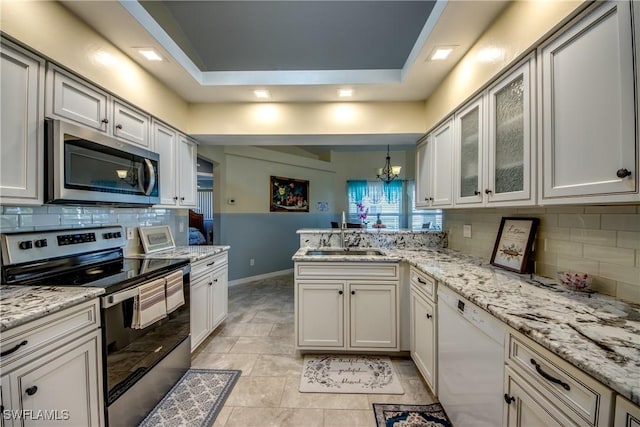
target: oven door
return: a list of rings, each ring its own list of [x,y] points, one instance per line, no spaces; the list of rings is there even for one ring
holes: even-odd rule
[[[159,203],[158,172],[159,155],[144,149],[132,146],[96,132],[57,120],[49,119],[45,120],[47,139],[47,170],[46,203],[59,203],[78,202],[84,204],[99,204],[150,205]]]
[[[142,398],[134,389],[137,383],[144,381],[146,377],[157,375],[159,371],[157,367],[179,347],[184,347],[184,341],[190,348],[190,300],[188,267],[183,272],[183,288],[185,304],[181,306],[164,318],[142,329],[132,329],[134,301],[138,293],[137,287],[130,288],[102,297],[103,349],[105,364],[105,399],[108,407],[118,400],[127,400],[129,404],[135,404],[135,399]],[[190,367],[189,351],[185,363],[172,363],[171,369],[178,378]],[[155,379],[153,393],[158,393],[159,386]],[[169,389],[159,392],[160,398]],[[132,391],[131,396],[125,396],[128,391]],[[170,388],[175,381],[166,385]]]

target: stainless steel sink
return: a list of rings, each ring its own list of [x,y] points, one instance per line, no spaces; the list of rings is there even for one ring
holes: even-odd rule
[[[351,249],[347,250],[343,249],[322,249],[318,250],[311,250],[307,251],[306,255],[309,256],[382,256],[386,255],[381,251],[376,249]]]

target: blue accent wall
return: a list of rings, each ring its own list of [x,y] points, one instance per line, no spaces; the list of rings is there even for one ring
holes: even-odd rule
[[[330,228],[330,222],[336,220],[337,215],[333,213],[254,213],[220,214],[215,216],[221,229],[214,244],[230,245],[229,258],[229,281],[278,271],[293,268],[292,256],[299,248],[299,236],[296,231],[302,228]],[[253,267],[249,265],[252,258],[256,261]]]

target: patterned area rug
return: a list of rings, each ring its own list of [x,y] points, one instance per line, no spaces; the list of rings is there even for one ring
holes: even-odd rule
[[[176,426],[207,427],[212,426],[218,414],[240,375],[241,371],[235,370],[189,369],[183,376],[138,426],[140,427],[165,426]]]
[[[394,394],[405,394],[390,359],[388,357],[368,356],[344,356],[306,355],[304,361],[299,390],[301,392],[340,393]]]
[[[442,406],[438,403],[427,405],[378,404],[374,403],[373,406],[377,427],[452,427],[452,426]]]

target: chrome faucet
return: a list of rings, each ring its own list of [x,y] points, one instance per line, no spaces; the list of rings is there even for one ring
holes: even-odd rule
[[[346,251],[350,250],[349,249],[346,245],[346,237],[345,232],[345,228],[344,226],[340,229],[341,243],[341,247]]]

